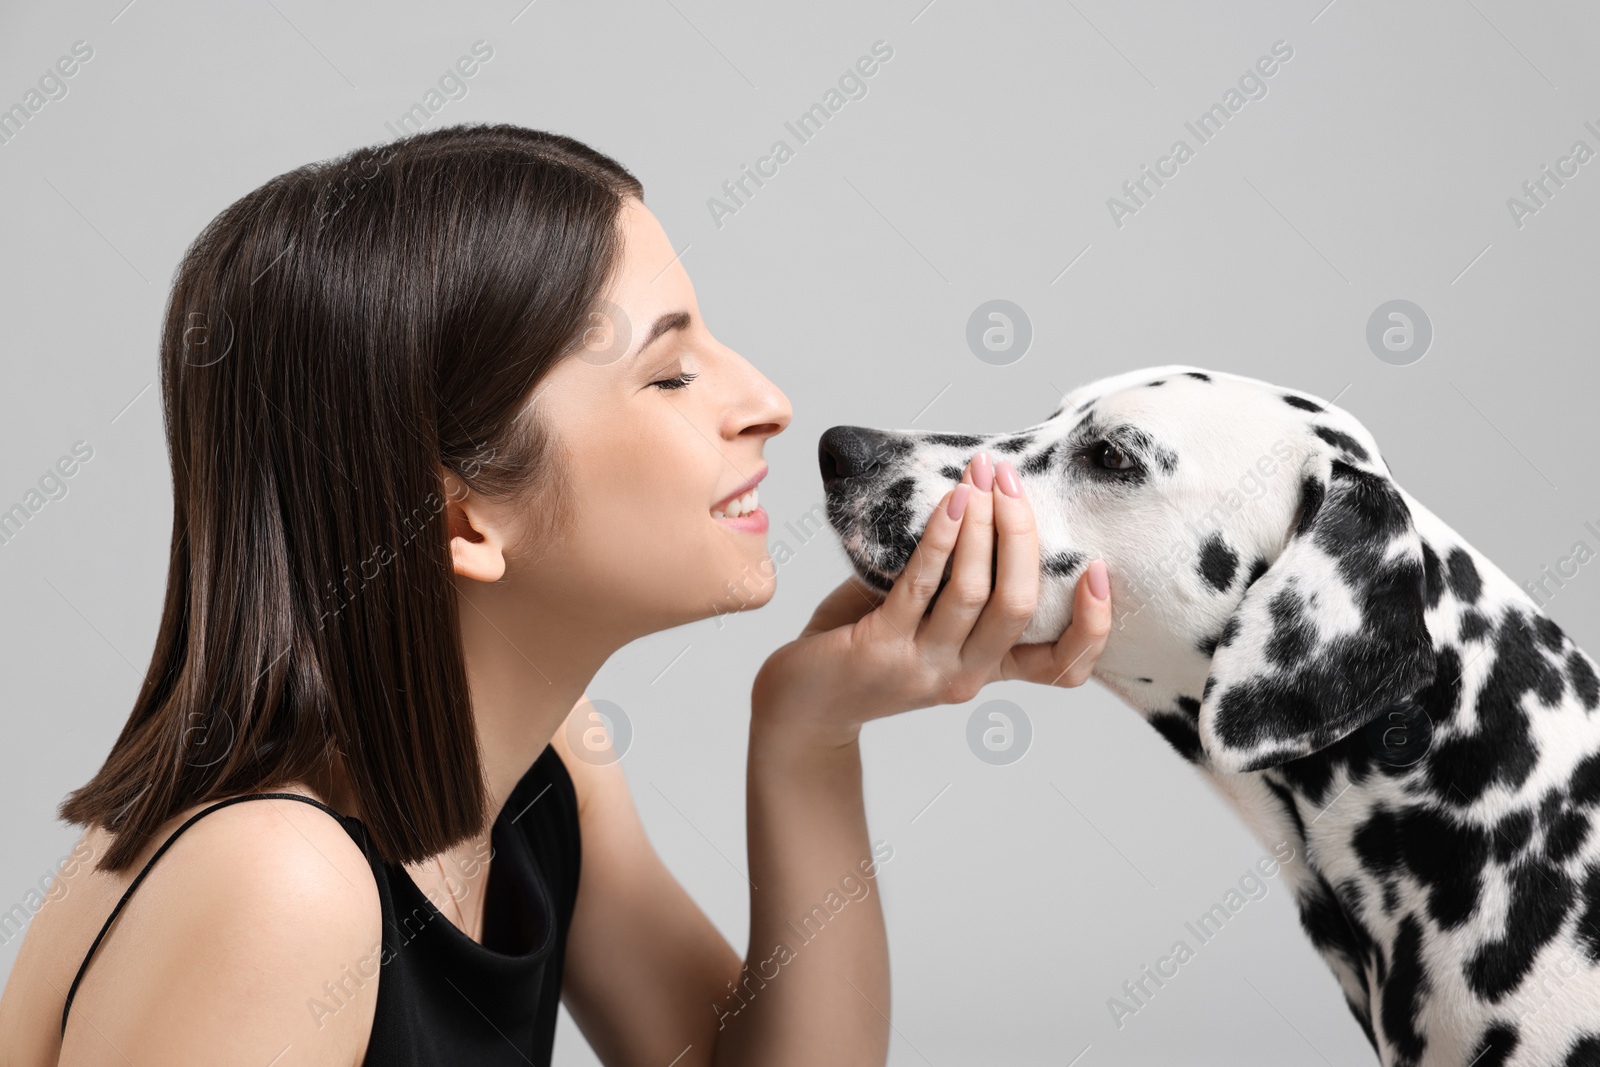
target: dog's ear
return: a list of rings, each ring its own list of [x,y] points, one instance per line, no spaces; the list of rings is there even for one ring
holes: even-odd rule
[[[1434,669],[1432,642],[1424,620],[1427,589],[1422,543],[1403,497],[1386,473],[1354,465],[1330,450],[1313,451],[1301,472],[1300,511],[1282,553],[1248,588],[1215,648],[1198,715],[1200,742],[1214,769],[1226,773],[1258,770],[1315,752],[1377,718],[1388,707],[1432,683]]]

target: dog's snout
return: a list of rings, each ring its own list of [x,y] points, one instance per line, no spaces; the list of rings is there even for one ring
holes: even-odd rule
[[[842,425],[830,428],[822,434],[819,442],[818,457],[824,488],[830,487],[839,480],[863,476],[876,469],[883,453],[883,433],[868,428]]]

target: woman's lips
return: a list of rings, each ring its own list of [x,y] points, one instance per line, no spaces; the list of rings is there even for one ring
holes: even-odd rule
[[[758,533],[765,533],[769,528],[768,516],[763,507],[758,506],[754,511],[735,518],[724,517],[714,517],[718,523],[743,532]]]
[[[736,517],[730,517],[723,513],[735,500],[752,492],[760,481],[765,478],[769,468],[763,468],[759,473],[747,480],[727,496],[712,507],[713,517],[717,522],[743,532],[764,533],[769,527],[767,512],[759,505],[759,494],[757,494],[757,507]]]

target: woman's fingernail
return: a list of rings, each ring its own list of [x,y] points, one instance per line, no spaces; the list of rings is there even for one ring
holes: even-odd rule
[[[996,481],[1002,492],[1009,496],[1016,498],[1022,496],[1022,488],[1013,466],[1009,460],[1002,460],[996,465],[995,472]]]
[[[970,484],[962,483],[953,491],[947,506],[947,513],[950,519],[959,520],[963,514],[972,488]]]
[[[1088,568],[1088,582],[1091,594],[1098,599],[1105,600],[1109,595],[1109,585],[1106,567],[1104,560],[1098,558],[1091,561]]]
[[[978,453],[973,461],[972,470],[973,484],[976,489],[985,492],[991,491],[994,484],[994,469],[988,453],[984,451]]]

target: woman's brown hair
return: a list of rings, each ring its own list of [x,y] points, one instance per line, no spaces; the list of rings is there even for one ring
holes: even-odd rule
[[[404,865],[433,855],[484,827],[487,804],[462,655],[444,507],[445,470],[488,499],[540,500],[540,513],[558,515],[566,498],[553,442],[529,398],[546,372],[579,344],[619,258],[622,200],[643,195],[639,181],[614,160],[570,138],[511,125],[467,124],[429,131],[290,170],[234,202],[202,230],[177,268],[164,318],[159,357],[174,506],[166,599],[152,660],[131,713],[99,772],[62,802],[58,814],[72,824],[100,824],[115,836],[99,867],[123,871],[158,827],[191,805],[315,776],[337,752],[376,850],[387,861]]]

